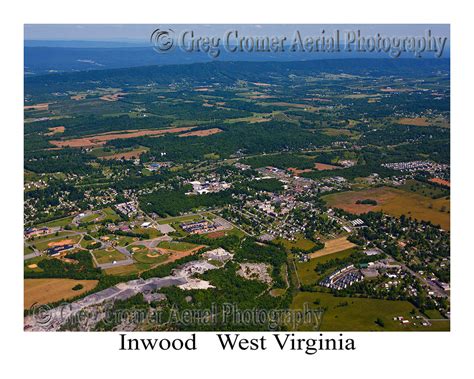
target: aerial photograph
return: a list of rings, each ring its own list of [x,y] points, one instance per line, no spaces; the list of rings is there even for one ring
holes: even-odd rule
[[[450,25],[204,25],[24,24],[24,279],[24,330],[28,332],[71,331],[315,331],[390,331],[427,332],[450,331]]]

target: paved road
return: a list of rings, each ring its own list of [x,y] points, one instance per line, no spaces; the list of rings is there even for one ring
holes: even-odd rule
[[[35,252],[28,254],[24,255],[24,260],[26,260],[34,258],[39,256],[42,254],[38,251],[35,251]]]

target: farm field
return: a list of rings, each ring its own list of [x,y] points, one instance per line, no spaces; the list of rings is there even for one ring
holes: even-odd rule
[[[424,126],[429,126],[430,124],[429,120],[425,118],[419,117],[415,118],[402,118],[398,120],[398,123],[401,125],[405,125]]]
[[[53,145],[60,148],[69,147],[95,147],[104,145],[108,141],[119,139],[125,139],[134,138],[142,136],[158,136],[170,133],[178,133],[185,132],[193,128],[191,127],[182,127],[180,128],[171,128],[155,130],[126,130],[119,133],[115,132],[111,132],[89,136],[88,137],[76,138],[65,140],[58,140],[50,141]]]
[[[97,285],[98,281],[94,280],[57,279],[56,279],[24,279],[24,303],[25,309],[29,308],[34,304],[45,304],[62,300],[66,300],[79,295],[92,289]],[[79,284],[83,286],[83,288],[78,290],[74,290],[71,288]]]
[[[323,196],[323,199],[327,202],[329,206],[339,208],[354,214],[360,214],[372,211],[381,211],[398,217],[404,214],[418,220],[431,221],[434,225],[438,224],[446,230],[450,230],[450,200],[445,198],[433,199],[414,193],[388,187],[379,187],[358,191],[354,191],[342,192]],[[365,204],[356,204],[356,200],[363,200],[366,199],[374,199],[378,204],[374,206]]]
[[[108,160],[116,160],[125,159],[125,160],[138,158],[138,157],[149,149],[145,148],[137,148],[137,149],[122,151],[118,151],[110,153],[104,153],[96,155],[98,158]]]
[[[381,331],[385,330],[402,331],[410,330],[413,331],[424,331],[449,330],[449,320],[437,321],[433,321],[430,327],[417,326],[413,325],[413,321],[410,313],[415,307],[407,301],[394,301],[379,299],[336,297],[329,293],[307,292],[300,292],[294,298],[290,309],[302,309],[305,303],[311,308],[318,308],[320,307],[325,309],[320,330],[325,331]],[[412,321],[407,325],[403,325],[398,321],[394,321],[392,318],[401,316]],[[301,325],[296,329],[301,330],[312,330],[312,325]],[[383,328],[375,323],[378,317],[386,324]],[[416,314],[421,315],[418,309]]]
[[[355,244],[347,240],[346,236],[342,237],[326,241],[325,242],[325,247],[322,249],[312,253],[308,256],[313,259],[314,258],[321,257],[333,254],[342,251],[349,249],[356,246]]]

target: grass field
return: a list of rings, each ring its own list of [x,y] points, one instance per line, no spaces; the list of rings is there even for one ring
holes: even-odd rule
[[[407,180],[405,184],[399,187],[406,191],[414,192],[427,197],[436,198],[445,197],[450,195],[449,189],[444,188],[427,183],[422,182],[415,180]]]
[[[147,248],[142,247],[140,250],[134,252],[133,257],[136,263],[129,265],[113,267],[103,270],[108,275],[123,275],[136,274],[150,269],[156,266],[167,262],[169,258],[169,255],[165,254],[153,256],[149,256],[157,253],[150,252]]]
[[[178,223],[196,221],[200,220],[204,217],[200,215],[185,215],[187,216],[168,217],[158,220],[158,224],[161,224]]]
[[[140,263],[137,263],[129,265],[112,267],[104,270],[104,272],[108,275],[125,275],[134,274],[145,271],[146,270],[150,268],[150,264]]]
[[[309,308],[321,308],[325,309],[320,330],[325,331],[380,331],[387,330],[402,331],[407,330],[422,331],[449,330],[449,320],[432,322],[431,327],[424,327],[420,325],[418,320],[413,320],[410,313],[415,307],[410,303],[406,301],[395,301],[375,299],[359,298],[336,297],[331,294],[325,293],[301,292],[294,297],[291,307],[293,309],[302,309],[305,302]],[[402,316],[406,319],[410,319],[410,324],[404,325],[392,318]],[[298,325],[297,330],[313,330],[313,325]],[[384,327],[379,326],[375,322],[379,317],[384,323]],[[421,313],[417,310],[416,314],[421,315]],[[418,325],[412,325],[415,321]]]
[[[92,213],[92,214],[85,216],[82,218],[80,220],[81,223],[87,223],[91,222],[96,221],[96,219],[100,220],[102,217],[103,216],[99,213]]]
[[[24,279],[24,303],[25,309],[29,308],[34,304],[45,304],[57,301],[64,300],[77,296],[94,288],[98,282],[97,280],[85,280],[63,279]],[[72,288],[80,283],[84,287],[79,290],[73,290]]]
[[[335,259],[337,258],[342,259],[347,257],[357,249],[351,248],[346,250],[337,252],[330,255],[321,256],[313,259],[311,259],[307,262],[297,262],[296,265],[299,280],[302,285],[311,285],[317,282],[323,278],[326,273],[320,275],[314,271],[315,267],[319,264],[327,262],[331,259]]]
[[[186,251],[194,248],[198,246],[197,245],[185,242],[181,242],[171,241],[170,242],[166,241],[163,241],[159,243],[157,247],[164,249],[170,250],[181,251]]]
[[[315,245],[313,241],[304,238],[300,236],[295,241],[291,241],[286,239],[278,239],[274,242],[279,242],[283,244],[283,245],[286,249],[290,250],[293,248],[305,250],[309,250],[313,248]]]
[[[156,253],[145,251],[138,251],[133,254],[134,259],[138,262],[141,263],[152,265],[158,264],[164,262],[168,259],[168,255],[164,254],[161,255]]]
[[[151,227],[147,228],[144,228],[138,227],[140,228],[134,228],[132,231],[135,233],[148,234],[150,239],[156,238],[163,235],[162,234],[159,230]]]
[[[54,227],[63,227],[67,225],[72,222],[73,218],[73,216],[68,216],[70,217],[66,217],[58,219],[39,225],[39,226]]]
[[[347,236],[343,236],[345,237],[341,237],[326,241],[325,242],[325,247],[322,249],[310,254],[310,258],[316,258],[326,256],[355,247],[355,244],[347,240]]]
[[[114,261],[118,261],[126,259],[125,258],[125,256],[116,250],[114,249],[109,251],[101,249],[102,250],[95,250],[94,249],[93,254],[99,264],[110,263]]]
[[[25,243],[24,248],[24,255],[26,255],[34,252],[33,248],[31,246],[27,246]]]
[[[40,240],[36,240],[32,242],[38,250],[43,251],[55,245],[64,244],[74,244],[78,243],[81,237],[80,235],[70,235],[66,233],[62,233],[62,235],[57,236],[51,235],[51,238],[47,238]]]
[[[111,219],[109,220],[115,221],[121,218],[120,217],[112,208],[109,207],[102,210],[105,215],[106,215],[106,219]]]
[[[440,225],[444,229],[449,230],[450,226],[450,200],[446,198],[433,199],[416,193],[388,187],[380,187],[376,188],[371,188],[359,191],[351,191],[332,194],[323,197],[329,206],[339,208],[354,214],[359,214],[371,211],[381,211],[398,217],[404,214],[415,219],[429,221],[436,225]],[[377,205],[373,206],[365,204],[356,204],[356,200],[363,200],[366,199],[372,199],[377,201]]]
[[[25,273],[30,272],[42,272],[43,270],[36,265],[43,260],[47,259],[49,259],[44,256],[38,256],[24,261],[24,271]]]
[[[123,236],[118,236],[118,245],[123,247],[135,241],[136,239],[135,237]]]

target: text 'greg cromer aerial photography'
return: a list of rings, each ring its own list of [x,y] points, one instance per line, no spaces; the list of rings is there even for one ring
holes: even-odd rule
[[[26,25],[24,48],[24,331],[314,331],[316,336],[325,331],[450,331],[450,25],[144,25]]]

